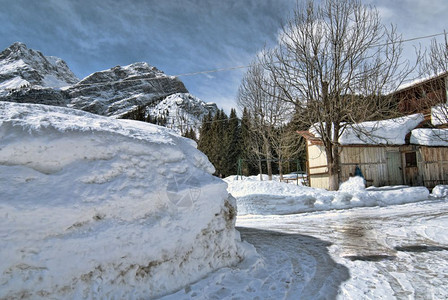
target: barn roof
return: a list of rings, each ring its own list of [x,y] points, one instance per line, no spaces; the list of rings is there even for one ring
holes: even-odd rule
[[[448,147],[448,129],[426,128],[419,128],[412,130],[410,139],[410,143],[413,144],[427,146],[443,146]]]
[[[427,83],[444,78],[444,77],[448,76],[448,72],[444,71],[434,75],[423,78],[417,79],[407,83],[405,83],[398,87],[398,89],[392,94],[400,93],[404,91],[412,89]]]
[[[342,134],[340,135],[339,142],[342,145],[404,145],[406,142],[406,136],[422,122],[424,121],[424,116],[421,114],[415,114],[398,118],[376,121],[370,121],[354,124],[349,124],[345,125]],[[311,127],[309,131],[298,132],[312,144],[318,144],[321,140],[319,132],[317,129],[317,123]]]

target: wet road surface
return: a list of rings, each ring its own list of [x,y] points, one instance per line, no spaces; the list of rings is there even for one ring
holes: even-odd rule
[[[411,204],[383,207],[365,208],[284,216],[242,216],[238,218],[237,225],[242,237],[255,246],[259,254],[265,258],[267,264],[279,264],[278,257],[286,259],[293,269],[292,283],[285,298],[290,299],[378,299],[448,299],[448,200],[435,200]]]

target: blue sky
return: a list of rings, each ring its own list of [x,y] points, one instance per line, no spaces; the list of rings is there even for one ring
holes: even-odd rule
[[[82,78],[94,72],[120,65],[143,61],[155,66],[169,75],[173,75],[249,64],[259,50],[266,46],[272,46],[275,42],[282,22],[289,16],[297,0],[138,0],[130,1],[108,0],[0,0],[0,49],[4,49],[14,42],[19,41],[34,49],[42,51],[46,55],[57,56],[65,60],[76,75]],[[384,24],[395,23],[405,39],[442,32],[447,28],[448,0],[364,0],[365,4],[372,4],[379,8]],[[215,102],[227,111],[236,105],[235,99],[239,83],[244,73],[244,69],[223,72],[180,77],[190,92],[207,102]],[[407,43],[407,55],[413,56],[413,45],[427,44],[429,39]]]

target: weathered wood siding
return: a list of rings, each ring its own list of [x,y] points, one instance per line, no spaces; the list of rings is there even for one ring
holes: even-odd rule
[[[329,189],[329,179],[327,163],[327,159],[324,147],[321,145],[316,145],[308,144],[307,150],[308,162],[308,173],[309,183],[311,187]]]
[[[356,166],[359,166],[368,185],[381,186],[393,184],[402,184],[401,165],[401,157],[399,154],[399,147],[365,146],[343,146],[341,153],[341,182],[346,181],[350,176],[354,174]]]
[[[368,185],[380,186],[396,184],[403,184],[402,166],[401,157],[398,146],[394,147],[374,146],[343,146],[340,153],[341,155],[340,168],[341,172],[340,181],[343,182],[354,174],[356,166],[359,166]],[[322,145],[308,145],[308,163],[310,183],[310,187],[329,188],[329,180],[326,156]]]
[[[423,183],[426,187],[431,188],[435,187],[438,184],[448,184],[448,147],[434,147],[420,146],[418,152],[417,159],[418,157],[418,164],[419,170],[423,180]]]

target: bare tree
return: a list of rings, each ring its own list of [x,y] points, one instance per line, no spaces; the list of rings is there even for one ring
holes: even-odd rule
[[[390,116],[394,104],[391,98],[384,96],[398,87],[410,72],[409,63],[401,61],[402,46],[400,37],[393,26],[389,28],[382,25],[377,10],[373,7],[364,5],[358,0],[323,0],[319,5],[310,0],[305,5],[296,7],[293,16],[283,28],[278,47],[265,53],[263,60],[264,67],[275,84],[282,92],[277,94],[281,96],[283,101],[294,104],[303,123],[313,127],[322,140],[327,158],[330,181],[330,189],[335,190],[339,185],[339,168],[340,152],[338,140],[347,124],[382,118],[386,115]]]
[[[440,125],[448,123],[448,107],[447,103],[448,97],[448,38],[446,32],[444,40],[445,41],[439,42],[435,39],[433,39],[424,59],[421,65],[421,72],[425,75],[426,79],[425,84],[421,87],[426,101],[423,101],[433,105],[440,104],[432,110],[433,125]]]
[[[272,180],[272,161],[278,160],[278,157],[274,157],[274,153],[281,156],[287,146],[285,144],[286,139],[281,133],[281,129],[291,118],[294,106],[289,103],[284,102],[278,94],[282,92],[282,89],[273,84],[272,80],[267,72],[263,68],[257,60],[248,70],[240,85],[237,102],[240,109],[246,108],[252,117],[251,128],[254,137],[253,150],[263,151],[257,154],[259,158],[262,154],[265,157],[269,179]],[[282,167],[279,163],[280,174],[282,175]],[[260,140],[255,139],[261,139],[261,148],[259,144]]]

